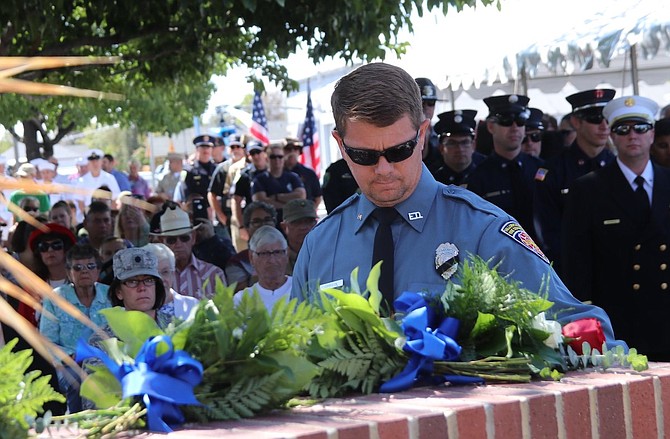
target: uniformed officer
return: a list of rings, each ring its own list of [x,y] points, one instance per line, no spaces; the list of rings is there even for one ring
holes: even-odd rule
[[[437,88],[429,78],[420,77],[415,79],[420,91],[422,99],[422,107],[425,117],[430,121],[433,119],[437,100]],[[442,164],[442,159],[439,150],[439,142],[438,135],[431,127],[429,136],[426,139],[423,151],[423,160],[430,172],[435,172]]]
[[[670,361],[670,320],[667,313],[670,305],[670,170],[651,163],[649,152],[654,136],[653,123],[659,106],[653,101],[639,96],[628,96],[612,100],[604,107],[603,114],[609,121],[612,140],[617,150],[617,159],[605,167],[575,180],[568,194],[563,225],[563,278],[578,299],[591,301],[608,312],[619,336],[655,361]]]
[[[331,212],[348,198],[359,191],[359,187],[350,170],[349,167],[344,159],[339,159],[331,164],[326,170],[323,178],[322,191],[323,199],[327,213]]]
[[[545,129],[543,119],[544,114],[540,109],[534,108],[529,108],[530,114],[525,126],[525,135],[522,141],[521,148],[522,152],[537,158],[539,158],[542,150],[542,135]]]
[[[607,103],[613,99],[616,91],[609,89],[593,89],[569,95],[566,99],[572,106],[573,111],[569,121],[576,132],[576,139],[570,147],[551,159],[539,169],[535,176],[534,211],[536,230],[540,246],[549,259],[553,262],[556,270],[561,271],[560,265],[561,225],[566,196],[573,181],[589,172],[603,167],[614,160],[614,155],[607,147],[609,132],[607,121],[602,114],[602,110]]]
[[[655,132],[654,141],[652,145],[651,152],[652,160],[659,165],[670,168],[670,118],[659,119],[655,124]]]
[[[491,133],[493,141],[493,151],[470,175],[465,183],[468,189],[496,205],[515,218],[531,236],[535,236],[532,216],[533,180],[542,160],[521,152],[521,144],[525,135],[525,126],[530,116],[528,107],[529,97],[521,95],[505,95],[485,98],[484,101],[490,110],[486,122],[487,130]]]
[[[207,195],[211,177],[213,175],[216,165],[212,159],[212,152],[216,138],[214,136],[206,135],[201,135],[194,138],[193,142],[196,148],[195,160],[191,169],[187,171],[183,184],[182,201],[186,201],[191,193],[196,193],[202,195],[204,203],[208,206]]]
[[[500,209],[462,188],[436,182],[423,163],[420,146],[425,140],[430,123],[422,114],[420,93],[411,76],[398,67],[383,63],[372,63],[360,67],[339,80],[331,100],[336,128],[332,134],[360,187],[362,194],[351,197],[316,226],[305,238],[294,271],[292,296],[302,298],[314,299],[319,287],[349,288],[351,271],[358,267],[361,282],[368,277],[373,259],[375,237],[382,221],[395,213],[395,219],[390,218],[391,240],[394,258],[392,295],[398,296],[402,291],[410,291],[443,294],[450,271],[435,266],[436,253],[452,255],[448,261],[455,262],[473,254],[499,264],[498,269],[531,290],[539,291],[544,278],[548,276],[548,299],[554,302],[553,309],[562,323],[585,317],[596,317],[603,324],[608,342],[614,342],[614,335],[607,316],[601,309],[580,303],[572,296],[541,253],[514,219]]]
[[[484,155],[474,151],[474,142],[476,123],[475,118],[477,110],[456,110],[442,113],[438,115],[439,120],[433,128],[439,137],[440,146],[439,146],[443,161],[442,165],[434,174],[436,180],[445,184],[461,185],[464,181],[476,167],[480,163],[485,159]]]

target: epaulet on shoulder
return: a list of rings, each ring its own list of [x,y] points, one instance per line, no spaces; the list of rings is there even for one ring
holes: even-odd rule
[[[325,217],[320,221],[318,222],[317,227],[324,222],[335,216],[338,216],[344,209],[352,204],[360,197],[360,193],[355,193],[344,201],[337,207],[333,210]]]
[[[452,199],[465,202],[473,208],[487,213],[499,216],[501,212],[496,206],[488,202],[487,202],[477,195],[464,187],[452,185],[447,185],[442,190],[442,196],[446,199]]]

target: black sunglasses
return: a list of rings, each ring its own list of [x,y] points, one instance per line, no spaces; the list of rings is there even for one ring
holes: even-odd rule
[[[284,157],[284,155],[278,155],[272,154],[270,156],[269,154],[269,158],[272,160],[273,159],[283,159]]]
[[[249,151],[249,154],[253,156],[254,155],[260,154],[263,151],[256,149],[254,150]]]
[[[380,157],[384,157],[389,163],[394,163],[401,162],[407,159],[412,155],[415,148],[419,141],[420,131],[419,129],[414,139],[405,142],[388,148],[382,151],[352,148],[346,145],[342,138],[342,144],[347,154],[355,164],[366,166],[372,166],[378,163]]]
[[[642,134],[646,133],[654,127],[650,124],[644,123],[639,124],[629,125],[620,125],[616,127],[611,129],[611,132],[617,135],[624,136],[628,135],[632,130],[638,134]]]
[[[37,247],[38,251],[41,252],[46,252],[50,250],[48,249],[53,249],[54,251],[63,250],[64,248],[64,244],[62,240],[55,240],[57,241],[47,242],[40,242]]]
[[[40,210],[40,208],[38,207],[28,206],[26,206],[22,208],[25,212],[36,212]]]
[[[525,136],[522,141],[522,143],[525,143],[529,141],[529,140],[533,142],[540,142],[542,139],[542,133],[540,132],[533,132],[535,133],[530,133]]]
[[[500,125],[506,127],[510,127],[515,123],[517,127],[521,127],[526,125],[528,118],[523,116],[519,114],[498,114],[492,118],[494,122]]]
[[[602,123],[603,120],[605,120],[604,116],[601,114],[590,114],[586,115],[583,115],[579,116],[580,119],[585,121],[590,124],[598,125]]]
[[[182,242],[182,243],[186,243],[190,241],[191,239],[191,235],[186,234],[188,235],[172,236],[165,237],[165,242],[170,245],[176,244],[177,240],[178,240]]]
[[[97,269],[98,267],[97,263],[93,262],[85,264],[75,264],[70,267],[73,270],[77,272],[83,271],[85,269],[89,271],[91,271]]]

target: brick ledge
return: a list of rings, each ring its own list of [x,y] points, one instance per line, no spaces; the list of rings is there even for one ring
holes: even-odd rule
[[[606,372],[591,370],[568,373],[560,382],[541,381],[525,384],[421,388],[390,395],[379,394],[353,398],[331,399],[311,407],[302,407],[237,422],[222,422],[200,425],[189,425],[167,436],[171,438],[200,438],[215,437],[265,439],[274,438],[319,439],[487,438],[559,438],[563,439],[614,438],[661,438],[670,433],[670,363],[651,363],[648,371],[637,373],[622,369],[611,369]]]

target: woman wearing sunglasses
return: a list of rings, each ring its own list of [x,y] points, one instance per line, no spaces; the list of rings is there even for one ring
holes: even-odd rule
[[[102,327],[106,323],[104,317],[98,312],[112,305],[107,297],[108,286],[97,282],[99,275],[101,262],[97,251],[88,244],[76,244],[66,253],[65,260],[69,282],[56,288],[54,292],[69,302],[96,324]],[[92,332],[90,328],[63,310],[48,299],[45,299],[43,305],[45,312],[40,321],[40,332],[69,355],[74,355],[78,338],[88,339]],[[69,368],[65,366],[58,371],[58,375],[60,391],[66,396],[68,408],[71,413],[77,412],[82,410],[81,398],[79,394],[79,376]]]
[[[47,223],[48,231],[44,231],[39,229],[34,230],[29,237],[28,242],[30,248],[34,255],[35,267],[35,273],[53,288],[59,287],[67,282],[67,271],[65,254],[73,247],[76,241],[74,234],[67,228],[55,223]]]

